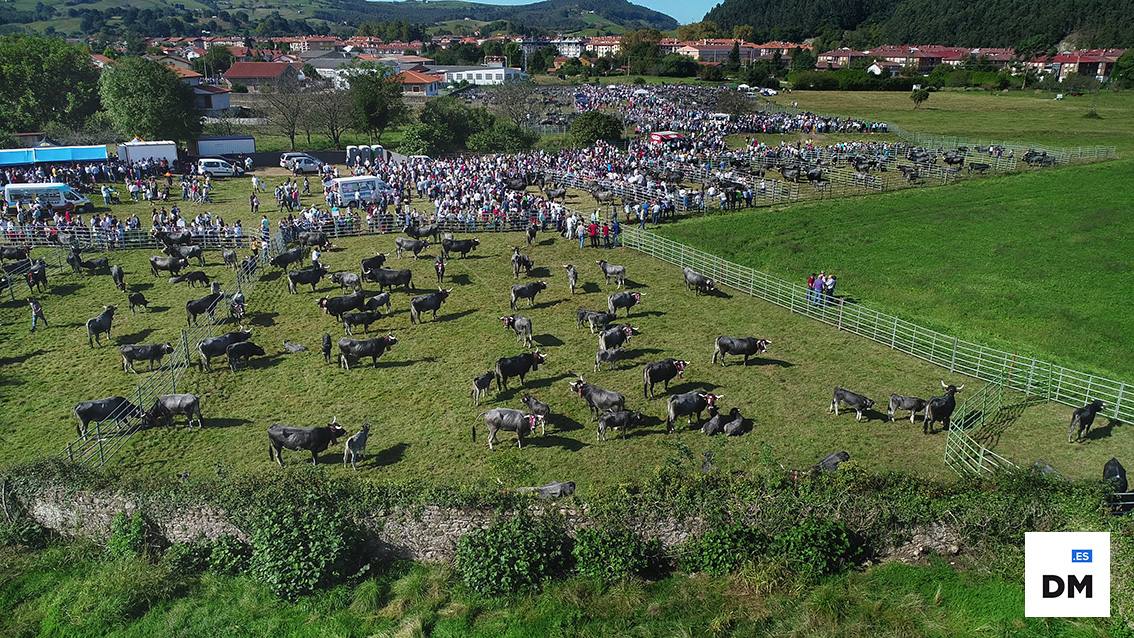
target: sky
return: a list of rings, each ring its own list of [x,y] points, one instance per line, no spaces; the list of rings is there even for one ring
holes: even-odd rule
[[[642,5],[669,15],[675,18],[681,25],[700,21],[707,12],[722,0],[629,0],[634,3]],[[528,4],[537,0],[472,0],[488,4],[509,5]]]

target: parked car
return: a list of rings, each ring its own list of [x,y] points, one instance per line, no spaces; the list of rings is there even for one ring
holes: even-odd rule
[[[212,177],[236,177],[244,174],[244,168],[240,164],[217,158],[200,158],[197,163],[197,172],[201,175],[208,175]]]
[[[291,168],[291,161],[300,157],[311,157],[305,153],[299,152],[287,152],[280,155],[279,167],[290,170]]]
[[[301,157],[293,158],[290,163],[289,168],[293,171],[299,173],[319,173],[325,163],[315,158],[308,156]]]

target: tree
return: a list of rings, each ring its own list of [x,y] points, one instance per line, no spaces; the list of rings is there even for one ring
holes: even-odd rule
[[[740,55],[739,42],[734,41],[731,49],[728,55],[728,59],[727,64],[729,68],[734,70],[739,67],[740,59]]]
[[[700,67],[695,60],[687,56],[675,53],[671,53],[661,58],[657,65],[656,70],[658,75],[669,77],[693,77],[697,75]]]
[[[389,126],[399,123],[407,117],[408,111],[403,98],[401,83],[389,75],[389,68],[384,66],[364,65],[349,72],[349,92],[351,100],[354,126],[360,130],[367,132],[372,141],[380,140],[383,133]]]
[[[9,130],[15,132],[40,130],[51,122],[72,129],[80,129],[87,118],[97,111],[99,106],[98,71],[91,62],[88,53],[78,46],[69,45],[62,39],[23,35],[0,36],[0,106],[0,130]]]
[[[335,148],[339,148],[342,135],[351,127],[353,116],[353,106],[349,92],[332,90],[323,92],[317,95],[311,105],[311,115],[313,124],[330,138]]]
[[[308,106],[308,97],[301,92],[301,87],[296,80],[281,80],[275,84],[264,87],[261,91],[263,101],[265,118],[272,127],[289,139],[290,150],[294,151],[296,134],[303,125]]]
[[[720,29],[717,23],[712,21],[703,21],[679,26],[676,31],[676,38],[681,41],[698,40],[709,38],[714,38],[720,35]]]
[[[568,127],[568,138],[573,146],[580,147],[592,146],[597,141],[602,140],[613,143],[621,141],[623,132],[623,123],[619,118],[601,111],[587,111],[574,119]]]
[[[930,94],[929,90],[926,88],[915,89],[910,95],[910,99],[914,104],[914,108],[917,109],[929,98]]]
[[[660,55],[659,45],[661,38],[661,33],[653,29],[641,29],[625,34],[621,42],[621,55],[625,59],[630,73],[648,73],[653,70]]]
[[[743,24],[734,26],[732,32],[732,37],[747,42],[752,42],[755,38],[755,32],[751,25]]]
[[[497,113],[518,125],[528,122],[539,112],[539,105],[536,100],[535,83],[529,80],[512,80],[491,88],[490,92],[492,107]]]
[[[1134,48],[1127,50],[1116,62],[1113,71],[1113,79],[1118,87],[1123,88],[1127,88],[1134,87]]]
[[[467,142],[467,147],[471,150],[481,153],[515,153],[530,149],[538,139],[538,135],[531,131],[510,121],[500,120],[487,129],[470,135]]]
[[[725,113],[736,116],[742,115],[753,112],[756,106],[755,102],[739,91],[726,90],[719,93],[716,100],[715,107],[718,112]]]
[[[800,48],[794,51],[791,57],[791,70],[809,70],[814,69],[817,63],[817,56],[812,50]]]
[[[230,68],[235,59],[232,53],[225,47],[217,45],[211,45],[206,51],[204,55],[194,60],[193,65],[194,70],[208,76],[218,76],[222,74]]]
[[[111,121],[120,133],[152,139],[170,139],[176,141],[186,141],[194,138],[201,132],[201,119],[193,104],[194,98],[192,89],[180,81],[176,74],[162,64],[141,57],[126,57],[102,72],[99,90],[103,105]]]
[[[419,121],[430,129],[435,150],[445,151],[465,149],[469,136],[489,128],[493,123],[495,118],[486,109],[470,107],[456,97],[446,96],[428,101],[419,115]]]

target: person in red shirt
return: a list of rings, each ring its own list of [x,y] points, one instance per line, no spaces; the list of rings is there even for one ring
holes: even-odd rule
[[[611,248],[610,229],[609,223],[604,221],[602,228],[603,245],[607,248]]]
[[[588,234],[590,238],[591,247],[598,248],[598,227],[595,222],[591,222],[588,227]]]

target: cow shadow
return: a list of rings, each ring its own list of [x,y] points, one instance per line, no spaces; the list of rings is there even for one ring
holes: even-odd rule
[[[267,282],[279,280],[283,275],[283,271],[279,270],[274,270],[264,274],[260,276],[260,281]]]
[[[721,386],[710,382],[685,382],[680,384],[670,386],[669,395],[673,395],[698,390],[712,392]],[[667,401],[668,399],[663,399]]]
[[[284,357],[288,353],[285,351],[262,357],[256,357],[250,358],[246,364],[238,364],[237,371],[238,372],[244,369],[263,369],[273,367],[279,363]]]
[[[716,298],[728,299],[732,299],[733,295],[729,294],[718,287],[714,289],[706,292],[701,296],[710,296]]]
[[[470,285],[472,281],[469,275],[463,273],[449,277],[450,282],[461,286]]]
[[[622,351],[620,359],[626,361],[630,361],[639,357],[650,354],[655,354],[663,352],[663,350],[658,348],[635,348]]]
[[[373,456],[368,457],[367,464],[376,467],[383,467],[392,465],[400,461],[404,458],[406,451],[410,445],[409,443],[401,442],[375,453]]]
[[[555,432],[568,432],[582,430],[586,427],[577,421],[565,415],[557,414],[552,414],[547,417],[547,426]]]
[[[610,431],[607,432],[607,439],[613,438],[617,439],[624,438],[635,438],[661,435],[666,436],[665,419],[660,417],[648,414],[643,414],[641,423],[635,427],[627,429],[621,429],[616,432],[612,438]]]
[[[152,312],[157,313],[162,313],[170,310],[170,306],[150,305],[146,307],[146,312],[148,313]]]
[[[468,309],[458,312],[452,313],[438,317],[434,322],[447,322],[457,320],[472,314],[476,312],[476,309]]]
[[[759,357],[757,358],[750,358],[745,366],[776,366],[782,368],[787,368],[794,367],[796,364],[778,359]]]
[[[581,289],[583,293],[598,293],[602,291],[600,286],[596,283],[592,282],[585,282],[581,285]]]
[[[1089,441],[1099,440],[1112,437],[1114,428],[1123,425],[1120,421],[1108,417],[1106,425],[1102,425],[1094,427],[1086,434],[1085,439]]]
[[[565,345],[563,341],[551,334],[541,334],[539,335],[533,335],[533,341],[534,343],[544,347],[556,347]]]
[[[219,428],[236,427],[252,423],[252,421],[248,419],[238,418],[208,418],[204,420],[204,427],[211,428]]]
[[[120,335],[116,337],[116,341],[121,345],[134,345],[139,343],[146,339],[149,335],[153,333],[155,329],[147,328],[137,332],[125,335]]]
[[[578,440],[551,434],[543,436],[535,436],[527,439],[528,445],[535,447],[559,447],[571,451],[577,451],[582,449],[588,445]]]
[[[542,279],[551,278],[551,272],[549,268],[544,266],[536,267],[527,273],[527,276],[533,278]]]
[[[564,299],[557,299],[553,300],[549,300],[537,303],[527,308],[534,310],[536,309],[549,308],[556,306],[565,301]]]
[[[79,290],[84,286],[74,283],[67,283],[58,285],[51,286],[51,294],[65,295],[69,295]],[[135,290],[140,289],[141,284],[134,286],[130,286],[130,289]],[[152,284],[145,284],[147,285],[152,288]]]
[[[667,314],[665,311],[651,310],[649,311],[642,311],[636,312],[629,316],[638,317],[661,317]]]
[[[34,357],[47,353],[47,351],[42,349],[37,349],[33,351],[11,357],[6,357],[0,358],[0,366],[5,366],[23,363]]]
[[[155,285],[152,283],[147,283],[140,283],[132,284],[128,283],[127,288],[132,292],[138,291],[138,292],[152,289]]]
[[[536,244],[539,246],[545,246],[552,245],[556,242],[554,238],[550,238],[541,240]]]
[[[279,316],[279,312],[254,312],[249,316],[248,321],[251,325],[265,327],[272,326],[276,323],[275,318]]]

